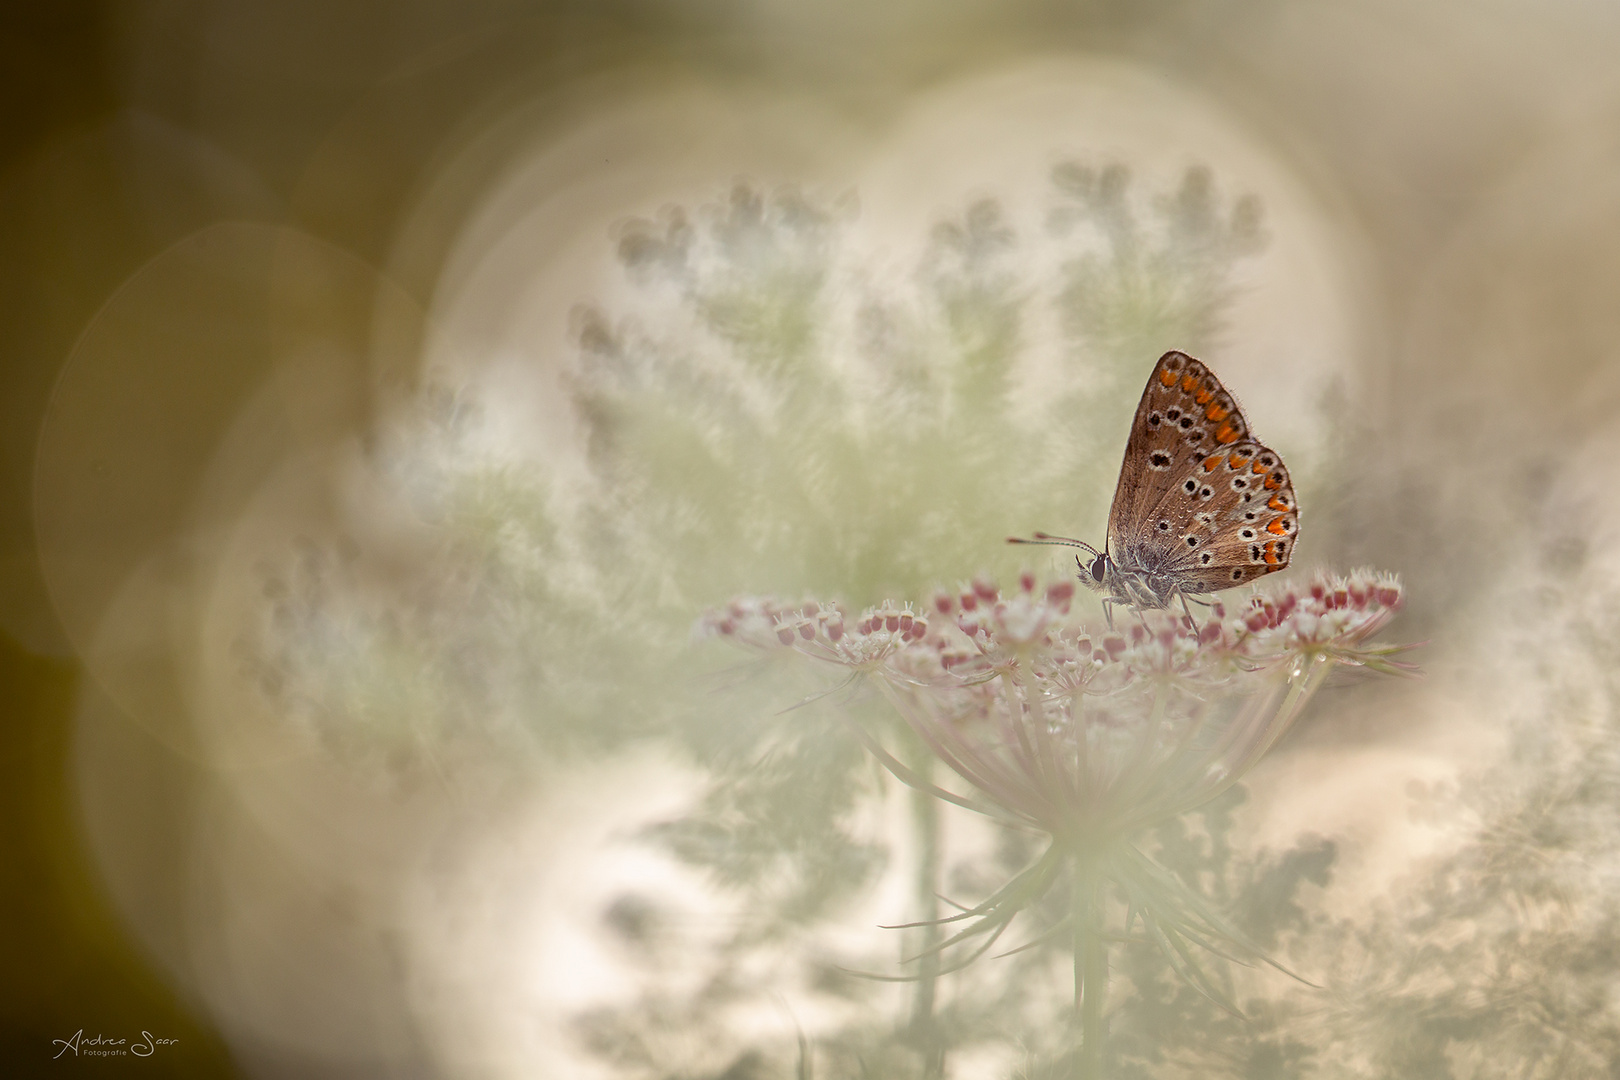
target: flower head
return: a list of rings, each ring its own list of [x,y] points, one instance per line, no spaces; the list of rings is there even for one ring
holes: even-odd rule
[[[859,728],[865,744],[897,777],[949,801],[1044,833],[1052,839],[1046,855],[1002,891],[951,920],[976,920],[944,945],[1002,932],[1010,918],[1056,881],[1063,861],[1082,863],[1088,874],[1113,882],[1177,967],[1212,997],[1220,992],[1181,956],[1181,938],[1202,943],[1223,939],[1239,952],[1249,947],[1190,891],[1140,852],[1131,841],[1143,830],[1207,803],[1241,779],[1281,737],[1335,666],[1351,665],[1389,672],[1413,670],[1393,657],[1401,648],[1368,644],[1403,603],[1396,579],[1359,570],[1346,577],[1317,576],[1303,590],[1285,586],[1258,590],[1233,605],[1215,602],[1205,620],[1166,611],[1142,611],[1117,629],[1088,625],[1071,613],[1072,581],[1042,585],[1028,572],[1006,593],[984,578],[933,599],[933,619],[907,605],[884,603],[852,621],[832,603],[807,603],[792,609],[763,600],[740,600],[702,620],[704,631],[758,648],[789,650],[820,663],[841,666],[875,683],[913,733],[974,791],[969,796],[939,788],[899,762],[875,733]]]

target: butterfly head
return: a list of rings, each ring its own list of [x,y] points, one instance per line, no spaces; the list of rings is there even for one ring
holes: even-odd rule
[[[1095,591],[1110,592],[1115,591],[1112,582],[1118,577],[1118,568],[1106,551],[1100,551],[1086,542],[1066,537],[1061,537],[1037,531],[1032,539],[1012,537],[1007,539],[1009,543],[1066,546],[1080,549],[1083,554],[1075,556],[1080,571],[1079,578],[1082,583]]]

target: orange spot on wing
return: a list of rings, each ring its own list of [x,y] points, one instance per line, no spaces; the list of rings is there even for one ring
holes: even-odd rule
[[[1203,405],[1207,403],[1213,395],[1212,391],[1206,387],[1200,389],[1195,396],[1195,400],[1199,405]]]
[[[1265,474],[1267,467],[1257,462],[1253,467],[1252,472],[1256,474]]]
[[[1289,508],[1286,504],[1282,503],[1280,495],[1275,495],[1266,503],[1270,509],[1280,512],[1286,512]]]
[[[1177,380],[1176,374],[1172,371],[1167,369],[1161,372],[1159,377],[1162,384],[1168,388],[1174,386]]]
[[[1269,490],[1274,490],[1281,487],[1281,481],[1277,474],[1274,473],[1266,478],[1264,482],[1264,487]]]
[[[1218,422],[1224,420],[1229,414],[1229,410],[1221,406],[1220,402],[1216,402],[1209,405],[1205,415],[1207,419],[1214,422]]]
[[[1284,518],[1276,518],[1267,527],[1268,531],[1275,535],[1286,535],[1287,530]]]
[[[1189,373],[1182,378],[1182,387],[1185,392],[1192,392],[1197,384],[1197,381],[1193,375]]]
[[[1250,459],[1245,458],[1238,454],[1233,454],[1228,457],[1230,467],[1234,470],[1241,470],[1246,467]]]
[[[1224,423],[1217,431],[1215,437],[1218,443],[1227,444],[1237,440],[1239,433],[1230,423]]]
[[[1205,458],[1203,464],[1203,469],[1206,473],[1212,471],[1218,466],[1222,459],[1221,455],[1214,455]]]
[[[1280,559],[1276,551],[1277,541],[1271,541],[1265,545],[1263,554],[1264,560],[1269,566],[1276,566],[1280,565]]]

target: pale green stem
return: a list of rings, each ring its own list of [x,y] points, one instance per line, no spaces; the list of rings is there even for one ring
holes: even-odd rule
[[[1142,737],[1118,775],[1105,781],[1121,798],[1132,791],[1141,776],[1146,775],[1157,745],[1160,730],[1163,726],[1168,706],[1166,687],[1156,680],[1153,685],[1153,699],[1149,719],[1143,730]]]
[[[1210,791],[1202,796],[1202,802],[1215,798],[1239,781],[1247,772],[1277,741],[1290,728],[1300,712],[1326,680],[1335,665],[1323,654],[1314,654],[1303,658],[1301,671],[1292,678],[1285,698],[1269,722],[1263,735],[1238,758],[1228,763],[1225,778]]]
[[[1086,720],[1085,697],[1084,692],[1075,692],[1072,698],[1072,721],[1076,746],[1074,777],[1074,788],[1088,804],[1093,798],[1094,787],[1100,780],[1092,776],[1090,759],[1089,734]]]
[[[1081,1042],[1076,1071],[1077,1080],[1100,1080],[1104,1043],[1106,1036],[1104,1010],[1108,970],[1103,921],[1103,895],[1100,868],[1093,853],[1076,859],[1073,868],[1072,898],[1074,946],[1075,995],[1081,1030]]]
[[[1065,772],[1053,749],[1043,697],[1031,666],[1026,657],[1018,666],[1018,685],[1029,711],[1030,728],[1034,734],[1035,743],[1034,764],[1046,797],[1055,808],[1069,804],[1068,792],[1064,779]],[[1014,707],[1019,695],[1009,695],[1009,706]]]
[[[941,938],[941,928],[931,922],[938,917],[938,895],[942,861],[940,803],[926,791],[913,787],[908,789],[911,815],[912,843],[916,863],[913,885],[914,921],[925,924],[919,927],[918,969],[910,1025],[912,1034],[923,1054],[925,1080],[938,1080],[944,1072],[944,1046],[934,1015],[940,959],[936,950]],[[913,738],[906,740],[912,749],[909,767],[921,778],[931,779],[935,762],[927,747]]]

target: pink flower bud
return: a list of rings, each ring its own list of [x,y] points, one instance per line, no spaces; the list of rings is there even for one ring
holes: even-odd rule
[[[981,576],[974,579],[972,583],[973,592],[981,599],[987,602],[993,601],[999,598],[999,591],[995,585],[987,579]]]
[[[806,640],[812,640],[816,635],[816,628],[814,623],[810,619],[805,619],[800,622],[797,629],[800,637]]]
[[[1403,599],[1403,592],[1399,581],[1391,575],[1382,575],[1376,580],[1375,587],[1377,600],[1382,606],[1393,609],[1400,607]]]
[[[970,591],[964,590],[960,597],[960,603],[963,611],[972,611],[976,609],[978,605],[978,599],[974,593]]]
[[[820,613],[820,605],[814,601],[808,601],[804,604],[803,613],[807,618],[814,618]]]
[[[782,645],[792,645],[794,640],[794,632],[792,627],[785,623],[778,623],[776,626],[776,634]]]
[[[842,617],[835,613],[825,622],[825,628],[829,640],[835,643],[841,639],[845,631],[845,627]]]
[[[1020,573],[1019,581],[1022,591],[1026,593],[1032,593],[1036,582],[1035,576],[1031,571],[1025,570]]]
[[[944,592],[937,592],[934,597],[934,605],[939,614],[948,615],[952,612],[954,604],[953,598]]]

